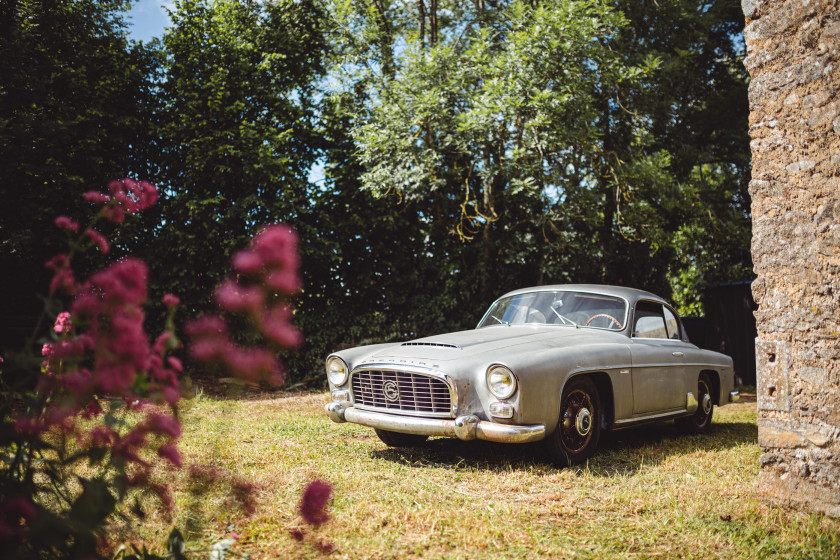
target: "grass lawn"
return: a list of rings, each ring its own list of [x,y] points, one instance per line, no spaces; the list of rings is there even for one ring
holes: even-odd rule
[[[334,425],[324,412],[327,394],[274,394],[228,399],[199,397],[185,404],[183,417],[184,433],[180,444],[186,463],[210,464],[233,471],[258,486],[258,509],[249,516],[231,505],[231,489],[223,483],[199,488],[189,482],[186,473],[159,473],[174,486],[176,518],[167,522],[160,513],[151,514],[138,537],[158,552],[173,524],[185,532],[189,549],[202,549],[235,532],[241,537],[231,551],[251,554],[252,558],[316,558],[328,556],[314,544],[319,541],[335,545],[331,558],[595,558],[840,558],[840,521],[783,510],[763,503],[757,494],[758,450],[755,402],[746,402],[715,409],[713,432],[707,436],[679,436],[672,422],[603,435],[599,452],[586,466],[561,470],[550,465],[538,445],[512,445],[433,439],[417,449],[391,449],[380,443],[371,429],[348,424]],[[332,520],[313,532],[306,527],[295,511],[303,487],[317,477],[333,483]],[[301,544],[289,536],[293,529],[306,529],[309,535]]]

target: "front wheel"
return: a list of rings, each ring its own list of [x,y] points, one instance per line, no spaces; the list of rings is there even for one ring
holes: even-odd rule
[[[712,386],[711,380],[708,374],[702,372],[698,379],[698,408],[692,416],[675,419],[675,423],[679,429],[685,433],[692,434],[704,434],[710,431],[714,407],[711,390]]]
[[[383,443],[390,447],[412,447],[417,446],[423,443],[427,440],[428,436],[423,435],[399,433],[375,428],[375,433]]]
[[[589,377],[576,377],[569,381],[563,391],[560,407],[560,413],[557,427],[543,442],[554,464],[564,467],[582,463],[591,457],[596,451],[600,433],[601,411],[598,390]]]

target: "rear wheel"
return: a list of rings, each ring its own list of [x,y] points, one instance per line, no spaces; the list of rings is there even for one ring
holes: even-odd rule
[[[557,428],[543,441],[546,449],[554,463],[562,467],[578,464],[590,458],[596,451],[600,433],[601,411],[598,391],[593,382],[587,377],[576,377],[569,381],[564,389],[561,402]]]
[[[390,447],[411,447],[420,445],[426,441],[428,436],[423,435],[399,433],[375,428],[375,432],[381,441]]]
[[[710,376],[706,373],[701,373],[698,379],[698,390],[697,394],[698,406],[694,414],[690,416],[676,419],[675,422],[679,429],[685,433],[692,434],[704,434],[709,432],[711,425],[714,408],[714,403],[712,397],[712,384]]]

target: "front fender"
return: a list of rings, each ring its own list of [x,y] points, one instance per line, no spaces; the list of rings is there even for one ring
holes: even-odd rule
[[[545,424],[547,436],[555,429],[559,418],[562,393],[565,386],[572,377],[596,373],[607,375],[612,396],[611,400],[601,395],[602,406],[612,406],[612,410],[607,412],[611,418],[621,418],[632,409],[632,380],[630,374],[630,352],[626,345],[614,344],[596,344],[583,347],[559,350],[550,350],[509,358],[505,364],[516,373],[519,383],[516,406],[517,413],[511,421],[520,424]]]

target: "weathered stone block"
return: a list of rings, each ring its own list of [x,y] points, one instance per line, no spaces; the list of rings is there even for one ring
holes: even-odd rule
[[[759,410],[777,410],[788,411],[791,407],[788,368],[790,353],[790,348],[788,343],[780,341],[768,341],[756,338],[756,351],[757,371],[762,373],[757,379],[757,405]]]
[[[840,494],[833,488],[815,484],[789,473],[781,473],[773,469],[764,469],[759,474],[759,492],[777,504],[836,517],[840,517]]]
[[[799,433],[791,427],[781,425],[775,422],[759,421],[758,443],[763,450],[774,449],[790,449],[799,448],[807,445],[807,440]]]

